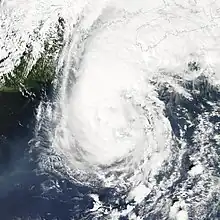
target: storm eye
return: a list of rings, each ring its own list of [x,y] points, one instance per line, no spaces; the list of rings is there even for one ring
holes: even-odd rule
[[[192,63],[191,60],[188,64],[188,69],[191,71],[196,71],[200,70],[200,67],[198,63],[194,61]]]

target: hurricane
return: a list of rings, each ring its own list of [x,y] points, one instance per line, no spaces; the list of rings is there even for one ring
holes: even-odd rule
[[[42,99],[36,109],[34,133],[30,141],[29,156],[34,155],[37,165],[35,170],[39,175],[46,174],[56,176],[56,180],[50,182],[49,186],[42,188],[45,193],[53,189],[61,192],[63,187],[59,178],[68,180],[72,186],[68,189],[79,192],[67,198],[71,217],[61,218],[55,216],[39,217],[39,219],[50,219],[139,220],[160,220],[219,219],[219,148],[220,140],[219,131],[220,111],[219,34],[220,4],[216,1],[203,0],[199,1],[161,0],[150,1],[116,0],[32,1],[1,1],[2,20],[9,23],[9,19],[13,19],[13,28],[17,29],[17,37],[23,44],[14,43],[16,39],[5,36],[3,50],[11,52],[5,62],[3,71],[13,68],[14,62],[29,41],[33,46],[36,58],[41,50],[43,40],[56,21],[57,16],[62,17],[64,29],[63,45],[56,63],[56,72],[52,90],[48,96]],[[43,23],[37,38],[32,37],[33,29],[39,21]],[[82,202],[91,204],[83,206]],[[7,26],[7,30],[13,29]]]

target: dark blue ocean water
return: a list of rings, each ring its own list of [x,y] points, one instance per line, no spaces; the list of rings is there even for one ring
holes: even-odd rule
[[[17,111],[11,116],[5,115],[2,110],[1,117],[5,119],[5,124],[1,126],[0,151],[0,220],[27,219],[65,220],[74,219],[82,219],[84,216],[87,219],[92,219],[92,214],[89,210],[93,208],[93,200],[88,194],[95,193],[99,195],[99,199],[108,206],[113,205],[114,201],[112,195],[115,196],[114,189],[107,188],[103,189],[97,188],[90,188],[86,186],[75,184],[69,181],[68,178],[58,176],[53,173],[39,173],[37,161],[38,156],[36,151],[30,153],[30,148],[33,143],[30,141],[34,138],[36,108],[40,100],[29,101],[20,97],[20,95],[11,94],[5,96],[6,100],[1,97],[6,106],[5,111],[9,112],[10,110]],[[18,102],[14,101],[19,97],[22,99]],[[123,207],[123,203],[119,204]]]
[[[5,109],[1,108],[1,119],[2,123],[0,127],[1,134],[0,139],[0,219],[5,220],[10,220],[18,218],[23,219],[34,219],[41,217],[40,219],[70,219],[74,216],[78,219],[80,219],[86,209],[92,206],[91,198],[86,195],[91,191],[91,189],[73,184],[66,179],[48,173],[46,174],[39,174],[37,168],[37,163],[32,159],[37,157],[37,155],[30,154],[29,151],[31,143],[30,140],[34,137],[35,117],[35,109],[38,104],[38,101],[33,102],[28,99],[22,98],[17,94],[11,94],[7,95],[1,95],[1,103],[4,103]]]

